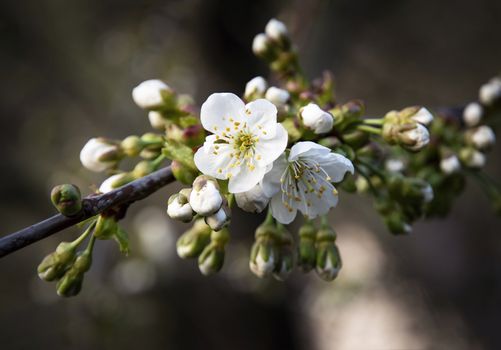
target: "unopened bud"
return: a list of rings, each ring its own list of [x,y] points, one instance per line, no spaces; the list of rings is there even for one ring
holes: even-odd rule
[[[227,229],[224,229],[217,232],[212,231],[211,236],[211,243],[205,247],[203,251],[200,255],[198,261],[199,268],[203,275],[210,275],[220,271],[224,263],[224,259],[225,253],[224,248],[227,243],[229,239],[229,233]]]
[[[329,113],[322,110],[318,105],[313,103],[309,103],[308,105],[300,109],[300,116],[302,120],[304,125],[309,129],[313,130],[314,134],[321,134],[329,132],[332,129],[334,121],[333,116]]]
[[[97,238],[103,240],[109,239],[113,237],[116,233],[118,229],[117,221],[113,217],[100,215],[98,218],[93,234]]]
[[[202,251],[209,242],[211,233],[210,226],[206,225],[203,219],[197,219],[192,228],[184,233],[178,240],[176,246],[179,257],[184,258],[190,258],[197,257]]]
[[[489,126],[484,125],[477,128],[469,135],[469,139],[476,148],[480,150],[484,150],[489,148],[494,145],[495,141],[495,135],[493,131]]]
[[[479,98],[482,104],[487,106],[491,106],[495,104],[501,100],[501,79],[494,79],[487,83],[482,85],[479,91]]]
[[[134,180],[134,177],[129,173],[120,173],[111,176],[104,181],[103,182],[99,188],[99,192],[103,193],[107,193],[128,183]]]
[[[485,166],[486,160],[486,158],[484,154],[477,150],[472,148],[462,148],[459,154],[459,157],[461,161],[465,166],[476,169],[479,169]]]
[[[143,144],[139,136],[133,135],[127,137],[121,142],[121,146],[125,154],[130,157],[134,157],[138,155],[140,155],[139,154],[143,148]]]
[[[274,18],[270,20],[269,21],[265,28],[265,32],[268,37],[274,40],[279,41],[283,40],[288,38],[288,31],[286,25],[282,22]]]
[[[257,276],[262,278],[271,274],[274,270],[278,262],[279,254],[277,244],[277,228],[272,224],[264,222],[256,230],[255,238],[256,238],[251,250],[249,266],[252,272]]]
[[[433,121],[434,117],[426,108],[418,106],[414,106],[412,107],[408,107],[404,109],[399,112],[399,117],[403,120],[411,120],[421,124],[427,127]]]
[[[257,76],[249,81],[246,85],[244,94],[244,98],[248,101],[249,101],[263,97],[266,91],[268,85],[266,80],[262,77],[261,76]]]
[[[398,212],[392,212],[385,216],[384,221],[387,227],[392,234],[399,235],[406,234],[410,234],[412,230],[412,226],[408,223],[405,220],[402,215]]]
[[[89,270],[92,262],[92,255],[90,250],[85,250],[78,255],[75,261],[72,266],[57,283],[57,292],[59,296],[68,297],[77,295],[80,291],[82,286],[84,274]]]
[[[152,80],[148,80],[141,83],[133,89],[132,94],[133,99],[136,104],[140,107],[144,109],[151,110],[157,110],[162,109],[168,106],[172,101],[174,94],[173,90],[166,84],[162,80],[153,79]]]
[[[430,142],[430,136],[427,128],[420,123],[396,124],[390,122],[388,123],[384,122],[382,136],[389,144],[398,144],[407,150],[416,152],[425,147]]]
[[[80,153],[80,159],[82,164],[88,169],[92,171],[99,172],[109,169],[115,166],[118,161],[123,157],[122,152],[119,146],[114,142],[101,138],[92,138],[85,144]]]
[[[298,266],[302,272],[308,272],[315,267],[316,259],[315,237],[317,232],[317,230],[313,224],[313,223],[309,221],[302,226],[299,231],[299,243]]]
[[[469,127],[472,127],[478,125],[482,118],[484,113],[483,108],[479,103],[473,102],[468,104],[465,108],[463,112],[463,120],[465,124]]]
[[[331,281],[336,278],[342,266],[341,258],[337,247],[335,243],[336,238],[336,234],[334,230],[328,226],[324,226],[317,232],[317,244],[316,267],[317,274],[323,279],[327,281]]]
[[[166,119],[161,111],[150,111],[148,114],[148,118],[151,126],[155,129],[160,130],[165,130],[166,124],[167,126]]]
[[[219,187],[216,180],[206,175],[202,175],[197,177],[193,183],[193,189],[190,196],[189,202],[194,211],[203,216],[207,216],[212,214],[219,210],[223,202],[223,199],[219,191]]]
[[[219,231],[228,225],[231,217],[229,208],[225,205],[222,205],[220,209],[215,213],[209,216],[205,217],[205,222],[210,226],[212,230],[217,231]]]
[[[273,50],[271,41],[264,33],[260,33],[254,37],[252,45],[252,50],[256,56],[260,57],[265,58],[270,56]]]
[[[444,174],[450,175],[460,170],[461,166],[461,165],[457,156],[453,154],[452,154],[441,159],[440,164],[440,168]]]
[[[53,204],[59,212],[65,216],[73,216],[77,214],[81,211],[82,207],[82,200],[80,191],[78,187],[74,185],[70,184],[62,184],[54,187],[51,192],[51,200]]]
[[[405,170],[405,165],[403,161],[403,160],[395,158],[390,158],[385,161],[385,169],[390,172],[396,173],[401,172],[404,170]]]
[[[280,107],[284,105],[289,101],[290,95],[288,91],[272,86],[266,91],[265,98],[274,104],[276,105],[274,106]]]
[[[261,185],[258,184],[248,191],[235,194],[235,199],[238,207],[245,211],[253,213],[259,213],[263,211],[269,203],[270,199],[268,196],[266,196]]]
[[[184,222],[189,222],[193,219],[194,213],[189,203],[189,196],[192,189],[185,189],[178,193],[171,196],[168,201],[167,213],[170,218]]]
[[[155,165],[150,161],[145,160],[137,163],[132,172],[132,174],[136,179],[141,178],[150,174],[156,170]]]
[[[278,255],[278,260],[273,271],[274,278],[280,281],[285,281],[291,273],[295,265],[296,256],[293,247],[293,239],[291,234],[282,226],[279,230]]]
[[[61,242],[58,246],[54,252],[45,257],[39,265],[37,269],[39,278],[46,281],[53,281],[61,277],[73,262],[75,258],[76,249],[75,245],[70,242]]]

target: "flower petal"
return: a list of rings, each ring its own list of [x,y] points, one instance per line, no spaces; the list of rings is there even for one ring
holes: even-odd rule
[[[227,144],[213,144],[213,140],[215,139],[215,135],[211,135],[206,138],[204,146],[198,149],[194,156],[194,162],[198,169],[204,174],[212,176],[219,179],[226,179],[234,175],[238,172],[238,168],[234,168],[230,167],[232,160],[231,154],[232,150],[231,146]]]
[[[281,184],[280,181],[281,178],[288,165],[285,154],[283,152],[282,155],[274,161],[272,167],[264,176],[261,182],[264,194],[269,197],[273,197],[276,193],[280,191]]]
[[[274,162],[280,155],[284,153],[288,140],[288,134],[284,127],[280,124],[276,124],[276,133],[274,137],[270,139],[265,140],[261,140],[257,142],[255,150],[255,155],[257,163],[262,166],[265,166]]]
[[[283,224],[288,224],[292,222],[296,216],[297,210],[294,208],[289,209],[285,207],[282,201],[282,197],[281,193],[277,193],[272,199],[270,203],[271,212],[273,217],[278,221]]]
[[[289,161],[291,162],[296,160],[300,157],[308,157],[312,155],[319,154],[324,154],[332,152],[329,148],[325,147],[313,142],[309,141],[302,141],[304,142],[299,142],[294,145],[291,150],[289,157]]]
[[[231,193],[238,193],[247,191],[251,189],[256,185],[262,180],[266,170],[266,168],[264,167],[257,166],[251,170],[246,164],[242,164],[239,171],[231,176],[229,180],[228,187],[228,191]]]
[[[326,188],[324,192],[320,195],[316,192],[307,191],[306,186],[301,182],[299,183],[300,191],[305,192],[304,196],[306,200],[306,206],[299,208],[302,213],[310,219],[314,219],[318,216],[327,214],[329,210],[337,205],[338,201],[338,192],[331,183],[325,183],[322,185]]]
[[[276,133],[277,123],[277,109],[274,104],[265,99],[259,99],[249,103],[245,106],[247,114],[247,118],[245,120],[250,127],[250,131],[260,138],[263,139],[269,139],[274,137]]]
[[[347,172],[354,173],[354,167],[351,161],[347,158],[339,154],[333,152],[314,158],[330,177],[332,182],[338,182],[342,181],[346,173]]]
[[[214,133],[221,131],[228,127],[232,128],[234,121],[240,122],[245,119],[245,106],[243,101],[237,96],[231,93],[214,93],[208,97],[201,107],[201,113],[200,118],[204,129]]]

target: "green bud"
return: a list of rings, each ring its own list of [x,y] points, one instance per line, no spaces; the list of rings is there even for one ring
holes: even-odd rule
[[[121,146],[125,154],[130,157],[134,157],[139,155],[143,148],[143,144],[141,140],[138,136],[134,135],[126,137],[121,143]]]
[[[83,282],[84,273],[80,271],[76,268],[71,267],[57,283],[57,294],[62,297],[67,297],[76,296],[81,290]]]
[[[216,273],[221,270],[222,266],[223,266],[225,253],[224,249],[224,245],[215,242],[211,242],[210,244],[206,246],[200,255],[198,259],[198,265],[201,273],[207,276]]]
[[[406,222],[403,216],[400,212],[395,211],[383,217],[385,224],[390,232],[395,235],[399,235],[408,234],[411,232],[412,228],[409,223]]]
[[[189,185],[193,183],[197,176],[199,174],[197,170],[188,167],[184,165],[180,162],[176,160],[173,160],[171,164],[171,169],[174,176],[179,182]]]
[[[257,239],[252,246],[249,265],[252,272],[257,276],[262,278],[271,274],[276,268],[279,256],[276,238],[266,237],[262,237]]]
[[[199,256],[200,254],[207,245],[209,243],[212,230],[211,230],[209,226],[205,224],[204,219],[197,219],[192,228],[179,237],[177,244],[177,251],[178,255],[182,258],[191,258]]]
[[[61,277],[73,262],[75,258],[75,252],[76,248],[74,244],[70,242],[61,242],[56,249],[56,251],[46,256],[39,265],[37,269],[38,274],[41,279],[47,281],[53,281]]]
[[[342,266],[342,262],[340,254],[338,249],[334,242],[330,241],[321,241],[317,246],[316,271],[320,278],[326,281],[331,281],[336,278]]]
[[[138,163],[137,164],[134,168],[132,172],[133,176],[138,179],[150,174],[156,170],[154,164],[149,161],[145,160]]]
[[[158,158],[158,157],[161,153],[162,152],[161,149],[153,149],[145,148],[139,154],[141,158],[148,160],[152,160]]]
[[[51,200],[53,204],[59,212],[65,216],[73,216],[79,213],[82,209],[82,202],[81,193],[78,187],[74,185],[70,184],[62,184],[64,185],[59,185],[53,188],[51,192]]]
[[[316,257],[315,238],[317,230],[311,221],[308,221],[300,228],[299,233],[299,242],[298,263],[299,267],[302,272],[308,272],[315,267]]]

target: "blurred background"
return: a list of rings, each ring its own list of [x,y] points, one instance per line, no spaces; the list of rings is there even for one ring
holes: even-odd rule
[[[370,116],[416,104],[434,107],[460,105],[476,99],[479,86],[500,71],[501,58],[501,1],[495,0],[418,1],[408,0],[269,1],[191,0],[182,1],[92,0],[2,0],[0,7],[0,74],[3,82],[0,97],[0,143],[2,159],[0,189],[0,235],[4,235],[54,214],[49,199],[50,188],[59,183],[76,183],[87,194],[104,179],[80,167],[78,156],[81,147],[92,136],[120,138],[149,131],[148,116],[131,101],[131,89],[150,77],[163,79],[179,92],[193,94],[200,105],[211,92],[231,91],[242,94],[245,83],[255,75],[267,75],[266,67],[251,55],[251,41],[272,16],[287,22],[308,77],[316,77],[326,68],[335,72],[339,100],[365,99]],[[226,263],[221,273],[209,278],[201,276],[195,262],[178,259],[174,242],[186,227],[171,223],[164,212],[168,196],[177,189],[174,184],[132,207],[123,225],[132,239],[132,256],[121,258],[114,242],[98,242],[92,269],[87,275],[81,295],[72,299],[57,298],[54,285],[39,281],[35,266],[63,239],[70,239],[78,231],[68,230],[0,260],[0,336],[3,349],[164,349],[501,349],[501,225],[478,187],[472,182],[447,219],[418,223],[409,237],[392,237],[385,229],[366,198],[345,194],[331,217],[345,265],[338,280],[327,284],[313,275],[294,274],[286,283],[256,279],[248,269],[248,255],[258,221],[255,216],[235,213]],[[488,170],[495,179],[501,177],[499,142],[488,163]]]

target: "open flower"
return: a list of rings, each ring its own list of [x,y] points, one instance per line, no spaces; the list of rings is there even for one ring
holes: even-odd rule
[[[214,134],[207,136],[204,144],[196,153],[194,157],[195,164],[201,172],[219,179],[229,179],[228,190],[232,193],[236,193],[248,191],[261,181],[268,168],[284,151],[287,144],[287,133],[283,126],[277,122],[277,108],[271,103],[261,98],[245,105],[236,95],[229,93],[217,93],[211,95],[201,107],[201,122],[204,128]]]
[[[284,225],[293,221],[298,210],[310,219],[325,214],[338,203],[338,192],[330,182],[338,182],[342,180],[346,172],[354,173],[354,167],[350,160],[340,154],[332,153],[330,149],[309,141],[299,142],[293,146],[288,156],[282,156],[274,162],[273,167],[265,176],[263,180],[263,190],[266,195],[272,198],[270,204],[273,217]]]

